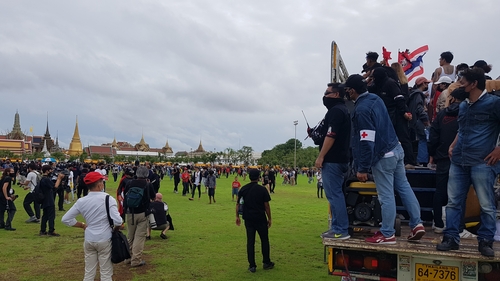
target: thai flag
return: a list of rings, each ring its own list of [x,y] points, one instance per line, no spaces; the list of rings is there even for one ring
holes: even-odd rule
[[[409,50],[403,52],[399,52],[399,56],[398,60],[402,66],[408,79],[409,82],[414,78],[423,74],[424,73],[423,62],[423,57],[429,49],[427,44],[410,53]]]

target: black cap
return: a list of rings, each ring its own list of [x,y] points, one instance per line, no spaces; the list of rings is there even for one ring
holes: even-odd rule
[[[344,85],[342,86],[352,88],[356,90],[358,90],[366,87],[366,83],[361,75],[357,74],[352,74],[354,75],[349,76]]]
[[[450,95],[455,98],[461,101],[465,100],[468,96],[466,92],[461,88],[458,88],[453,91],[452,91]]]
[[[479,60],[475,62],[473,66],[474,67],[482,68],[488,65],[484,60]]]
[[[249,177],[251,181],[258,180],[260,177],[260,171],[257,169],[250,169],[248,173],[249,175]]]

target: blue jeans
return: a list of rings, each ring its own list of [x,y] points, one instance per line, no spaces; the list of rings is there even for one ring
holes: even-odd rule
[[[494,167],[483,164],[472,166],[462,166],[451,163],[447,190],[448,192],[448,203],[446,207],[446,228],[444,231],[444,235],[454,239],[458,244],[460,240],[459,231],[462,213],[462,209],[465,205],[466,198],[471,184],[474,186],[481,208],[481,212],[480,216],[481,224],[477,234],[479,240],[493,241],[496,228],[496,204],[494,192],[494,182],[496,177],[496,173]]]
[[[344,176],[347,171],[348,167],[347,163],[323,163],[322,172],[323,187],[325,192],[326,197],[329,202],[332,216],[331,227],[331,231],[336,234],[342,234],[347,235],[348,233],[349,222],[343,189]]]
[[[427,163],[429,162],[429,158],[427,146],[427,138],[425,134],[423,135],[416,136],[418,137],[418,147],[417,162],[418,164]]]
[[[396,207],[394,189],[398,192],[402,202],[410,217],[409,224],[412,229],[422,222],[420,218],[420,205],[407,179],[404,164],[404,151],[399,143],[392,152],[394,155],[380,160],[372,167],[372,171],[375,183],[379,201],[381,205],[382,219],[382,226],[379,231],[386,237],[390,237],[395,233],[394,224],[396,216]]]

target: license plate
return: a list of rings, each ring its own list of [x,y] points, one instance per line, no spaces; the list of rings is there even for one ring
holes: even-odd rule
[[[431,265],[427,264],[415,263],[415,281],[459,281],[459,268],[451,266]]]

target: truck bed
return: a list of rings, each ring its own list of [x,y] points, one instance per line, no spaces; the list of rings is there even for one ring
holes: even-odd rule
[[[410,255],[450,257],[455,258],[471,259],[489,261],[500,261],[500,241],[493,244],[496,255],[492,258],[485,257],[480,254],[477,249],[478,242],[476,238],[462,238],[460,244],[460,249],[445,252],[436,250],[436,245],[441,242],[442,234],[435,234],[430,227],[426,227],[426,234],[419,242],[409,242],[406,238],[410,230],[408,226],[402,226],[401,237],[396,237],[397,243],[393,245],[385,245],[365,243],[364,239],[372,234],[366,233],[355,233],[350,239],[342,240],[338,240],[327,238],[323,238],[323,245],[330,248],[336,248],[384,252],[396,254],[406,253]]]

